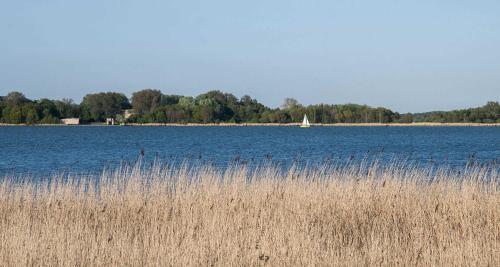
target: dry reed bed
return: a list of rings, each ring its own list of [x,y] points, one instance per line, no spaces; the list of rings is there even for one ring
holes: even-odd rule
[[[55,179],[52,183],[14,182],[14,178],[5,178],[0,188],[0,262],[5,266],[39,265],[44,266],[82,266],[103,265],[126,266],[159,265],[163,266],[252,265],[286,266],[293,265],[421,265],[467,265],[500,266],[500,196],[497,171],[474,169],[458,174],[394,166],[385,168],[370,167],[366,172],[352,166],[338,169],[326,167],[307,171],[292,170],[282,173],[268,166],[251,173],[244,167],[236,167],[224,172],[219,172],[208,167],[169,169],[159,167],[124,169],[102,174],[98,186],[88,181]]]

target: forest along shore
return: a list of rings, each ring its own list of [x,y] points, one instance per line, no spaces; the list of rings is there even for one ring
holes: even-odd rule
[[[311,123],[311,126],[341,127],[361,126],[359,127],[368,126],[380,127],[387,126],[451,126],[486,126],[495,127],[500,126],[500,123],[328,123],[324,124],[318,123]],[[170,123],[165,124],[159,123],[148,123],[142,124],[134,123],[132,124],[126,124],[132,126],[232,126],[236,127],[243,126],[287,126],[291,127],[300,125],[300,123],[238,123],[209,123],[205,124],[199,123],[190,123],[186,124]]]
[[[327,123],[323,124],[319,123],[311,123],[311,126],[340,127],[384,127],[388,126],[397,127],[428,127],[432,126],[439,127],[453,127],[457,126],[464,127],[496,127],[500,126],[500,123],[444,123],[423,122],[419,123]],[[142,127],[147,126],[187,127],[191,126],[200,127],[202,126],[211,127],[223,126],[228,127],[250,127],[254,126],[258,127],[267,126],[277,126],[290,127],[299,126],[301,123],[128,123],[124,126],[138,126]],[[3,126],[67,126],[71,127],[80,126],[110,126],[103,123],[96,123],[75,125],[55,124],[16,124],[0,123],[0,127]],[[117,127],[121,125],[113,125]]]
[[[500,123],[500,105],[498,101],[490,101],[479,107],[447,111],[434,111],[419,113],[399,113],[388,108],[354,104],[317,104],[303,105],[293,98],[285,98],[284,103],[278,108],[268,107],[249,96],[237,97],[232,94],[219,91],[212,91],[196,96],[167,95],[158,90],[145,89],[132,94],[130,99],[124,93],[110,92],[104,92],[92,94],[87,94],[79,104],[69,99],[55,100],[44,99],[30,100],[20,92],[11,92],[4,96],[0,96],[0,123],[17,124],[57,124],[66,119],[67,124],[86,124],[111,122],[111,124],[144,124],[148,123],[162,125],[166,123],[173,123],[180,124],[193,123],[197,125],[208,123],[217,125],[221,123],[234,124],[243,124],[264,123],[258,125],[286,125],[301,122],[305,114],[314,123],[335,124],[368,123],[376,125],[398,123],[402,124],[415,123]]]

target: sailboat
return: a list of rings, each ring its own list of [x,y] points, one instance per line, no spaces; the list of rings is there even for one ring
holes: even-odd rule
[[[299,126],[302,128],[308,128],[310,127],[310,123],[309,122],[306,114],[304,114],[304,118],[302,124]]]

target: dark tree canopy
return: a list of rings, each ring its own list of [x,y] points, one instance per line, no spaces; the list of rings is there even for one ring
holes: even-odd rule
[[[135,112],[141,115],[155,112],[157,108],[159,108],[162,103],[163,95],[160,90],[146,89],[133,93],[132,98],[132,106]]]
[[[80,109],[80,105],[74,103],[72,99],[64,99],[60,100],[55,100],[54,103],[59,113],[61,118],[71,118],[80,117],[81,112]]]
[[[129,109],[131,106],[128,99],[124,94],[120,93],[110,92],[106,92],[106,93],[88,94],[84,97],[81,104],[82,114],[82,119],[85,121],[92,121],[101,122],[108,118],[115,118],[117,114],[121,114],[125,109]]]

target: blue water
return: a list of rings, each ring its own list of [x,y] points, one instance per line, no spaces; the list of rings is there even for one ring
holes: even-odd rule
[[[414,163],[441,166],[463,166],[471,162],[496,166],[500,163],[500,127],[316,127],[305,129],[294,127],[101,127],[84,126],[80,127],[0,127],[0,176],[14,174],[48,175],[54,173],[99,173],[105,167],[113,167],[126,163],[134,163],[144,152],[143,160],[147,162],[156,158],[164,162],[184,161],[211,164],[222,167],[234,162],[249,164],[268,162],[285,165],[293,162],[301,164],[308,163],[342,162],[366,159],[387,162],[395,158],[402,159]]]

